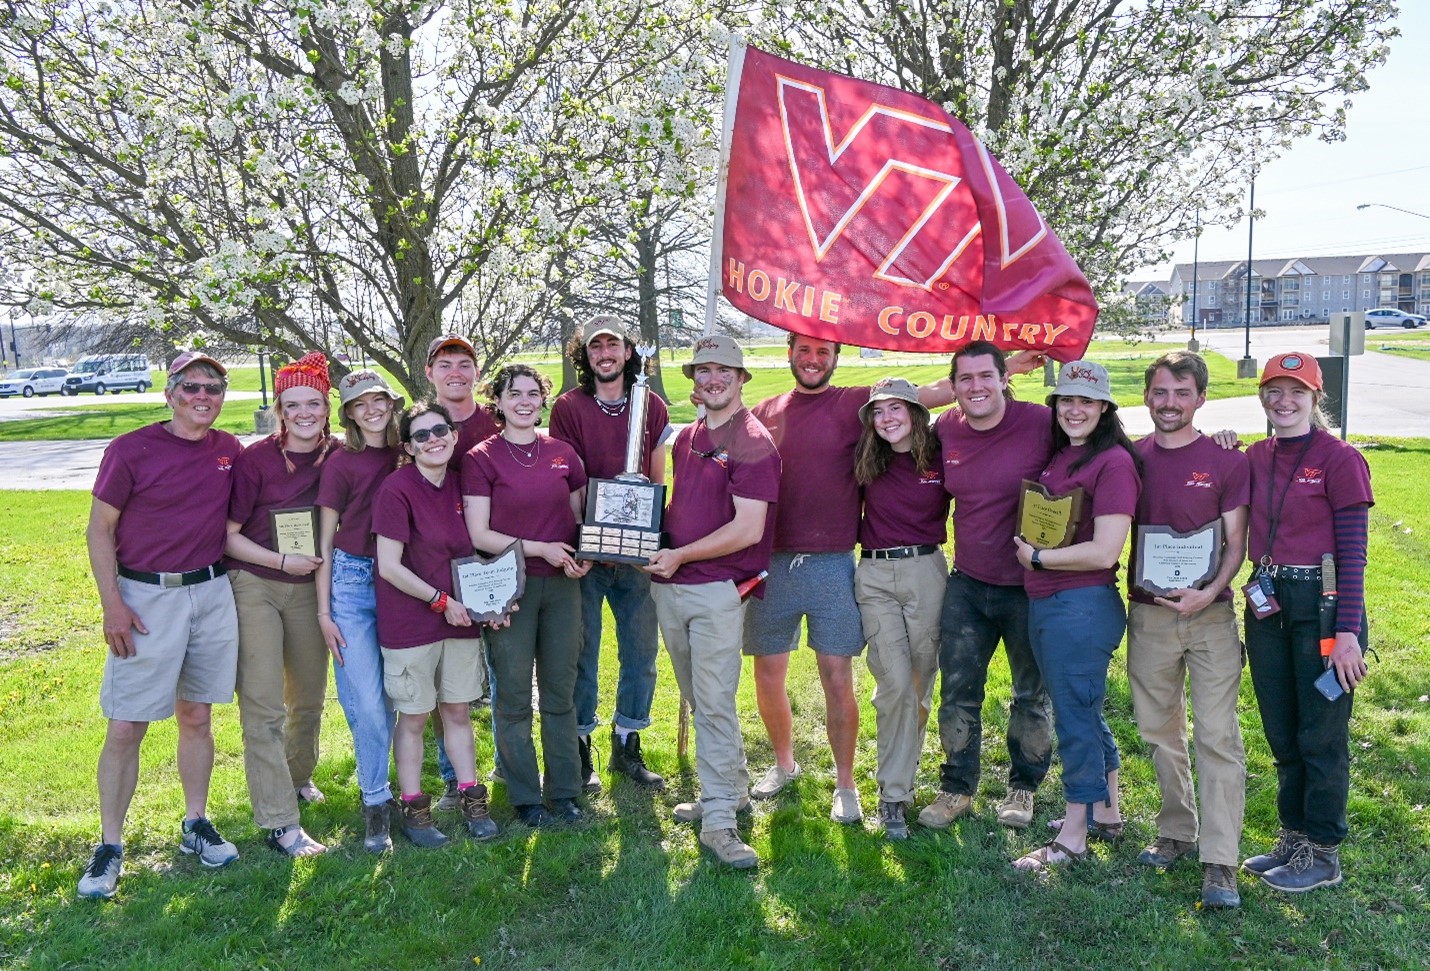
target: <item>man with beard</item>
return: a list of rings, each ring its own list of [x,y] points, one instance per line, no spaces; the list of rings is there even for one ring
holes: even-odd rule
[[[1138,586],[1138,544],[1135,538],[1128,573],[1128,676],[1140,734],[1150,749],[1162,799],[1157,819],[1159,837],[1138,856],[1138,862],[1164,868],[1199,850],[1203,871],[1202,904],[1206,907],[1237,907],[1240,902],[1236,881],[1245,798],[1245,754],[1236,711],[1243,657],[1229,587],[1246,550],[1250,480],[1249,460],[1240,452],[1224,448],[1191,425],[1197,410],[1205,403],[1208,367],[1197,353],[1179,350],[1164,354],[1145,370],[1144,398],[1156,430],[1136,444],[1144,466],[1144,486],[1134,519],[1137,526],[1160,526],[1187,533],[1220,521],[1223,542],[1216,572],[1205,584],[1156,596]],[[1201,806],[1200,830],[1187,743],[1187,682],[1190,678],[1198,790]]]
[[[839,823],[855,823],[863,817],[852,769],[860,719],[853,686],[852,660],[862,652],[865,641],[854,593],[854,559],[860,515],[859,490],[854,478],[854,452],[862,427],[858,409],[869,401],[869,387],[842,388],[831,385],[841,344],[792,334],[788,338],[788,361],[797,385],[792,391],[761,401],[752,411],[781,450],[782,469],[775,521],[774,550],[765,598],[752,604],[745,618],[745,652],[753,656],[758,706],[774,751],[775,762],[751,791],[753,798],[771,799],[802,772],[793,754],[792,715],[786,684],[790,653],[796,648],[802,619],[808,622],[808,644],[815,652],[826,704],[826,728],[837,775],[830,818]],[[952,399],[947,379],[920,389],[920,402],[928,408],[948,404]]]
[[[656,578],[651,592],[676,678],[693,711],[700,800],[675,806],[677,820],[702,822],[700,842],[722,862],[738,869],[757,866],[757,853],[740,838],[736,826],[736,812],[748,804],[748,775],[735,699],[741,671],[741,622],[746,606],[738,588],[768,568],[774,528],[769,508],[780,492],[780,458],[768,434],[743,406],[741,388],[749,378],[739,346],[727,336],[700,337],[684,374],[694,382],[694,398],[706,413],[676,435],[673,451],[674,489],[664,520],[670,547],[657,550],[646,568]]]
[[[583,789],[597,792],[602,784],[593,767],[590,736],[597,724],[598,678],[603,602],[609,602],[616,626],[619,667],[611,741],[611,768],[647,789],[664,789],[664,779],[645,765],[639,732],[648,727],[657,674],[658,634],[649,575],[632,564],[596,562],[581,580],[584,643],[579,659],[575,697]],[[572,340],[567,351],[580,385],[558,396],[550,411],[550,435],[570,444],[581,458],[589,478],[611,479],[622,473],[629,429],[629,394],[644,363],[617,318],[603,314],[592,318]],[[648,396],[640,472],[656,483],[665,482],[665,443],[673,434],[665,401],[653,394]]]

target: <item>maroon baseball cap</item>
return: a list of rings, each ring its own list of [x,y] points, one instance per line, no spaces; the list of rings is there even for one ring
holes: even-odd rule
[[[437,355],[446,349],[456,349],[472,357],[475,362],[477,358],[477,353],[473,344],[465,337],[453,334],[448,334],[435,339],[429,344],[427,354],[427,364],[430,365]]]
[[[201,351],[195,350],[190,350],[182,353],[170,364],[167,374],[171,377],[179,374],[192,365],[198,363],[206,363],[218,371],[220,375],[227,376],[227,369],[221,362]]]

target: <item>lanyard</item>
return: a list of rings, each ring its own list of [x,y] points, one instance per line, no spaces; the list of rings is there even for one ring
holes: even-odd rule
[[[1267,549],[1259,565],[1263,568],[1270,566],[1272,562],[1272,552],[1274,548],[1274,541],[1285,502],[1296,473],[1309,449],[1315,433],[1312,429],[1292,465],[1284,488],[1273,512],[1272,505],[1275,486],[1276,469],[1280,442],[1273,441],[1270,465],[1270,481],[1267,493],[1268,534]]]

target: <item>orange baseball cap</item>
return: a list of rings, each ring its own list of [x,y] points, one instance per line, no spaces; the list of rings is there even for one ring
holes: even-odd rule
[[[1298,381],[1314,391],[1323,391],[1323,376],[1319,365],[1314,357],[1300,352],[1287,352],[1272,357],[1267,363],[1260,378],[1259,386],[1263,386],[1275,378],[1286,377]]]

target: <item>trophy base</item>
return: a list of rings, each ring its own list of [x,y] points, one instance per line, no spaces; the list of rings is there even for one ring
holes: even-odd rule
[[[579,559],[601,562],[626,563],[645,566],[649,561],[649,557],[659,549],[661,536],[659,532],[632,528],[582,525],[575,555]]]

